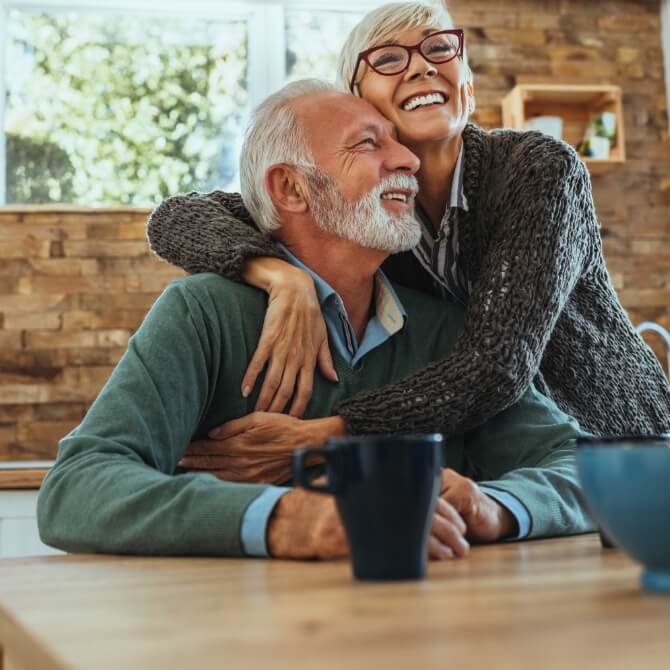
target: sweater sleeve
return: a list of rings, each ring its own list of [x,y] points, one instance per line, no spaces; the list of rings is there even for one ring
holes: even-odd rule
[[[239,194],[214,191],[209,193],[192,192],[184,195],[176,195],[165,200],[151,213],[148,222],[147,233],[150,246],[159,257],[191,273],[213,272],[238,282],[246,259],[262,256],[284,258],[270,237],[264,234],[256,227]]]
[[[60,442],[57,461],[44,481],[39,494],[37,512],[40,536],[45,543],[66,551],[164,555],[243,555],[239,529],[246,509],[267,486],[224,482],[208,474],[175,474],[177,463],[202,421],[212,396],[216,351],[224,346],[195,300],[187,301],[185,292],[174,284],[161,296],[130,343],[128,349],[80,425]]]
[[[520,400],[476,430],[467,434],[464,441],[468,460],[480,486],[513,495],[526,509],[531,521],[528,537],[543,537],[581,533],[594,530],[594,524],[588,513],[577,476],[575,439],[582,435],[576,422],[558,409],[556,405],[540,393],[531,385]]]
[[[598,227],[588,174],[584,165],[574,154],[553,157],[547,164],[531,164],[527,174],[517,170],[511,183],[504,186],[506,195],[468,304],[464,328],[446,358],[432,363],[412,376],[380,389],[359,394],[336,407],[352,433],[410,432],[439,430],[449,436],[480,425],[517,401],[537,373],[546,345],[568,297],[587,266]],[[529,182],[537,186],[531,194],[526,186]]]

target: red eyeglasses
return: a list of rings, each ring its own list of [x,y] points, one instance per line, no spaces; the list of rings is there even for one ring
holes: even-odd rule
[[[359,53],[350,84],[350,90],[353,94],[357,71],[362,60],[376,72],[384,76],[392,76],[404,72],[409,66],[413,52],[417,51],[429,62],[435,64],[442,64],[463,56],[464,44],[464,32],[460,29],[452,29],[432,33],[416,44],[409,46],[393,44],[388,44],[377,46]]]

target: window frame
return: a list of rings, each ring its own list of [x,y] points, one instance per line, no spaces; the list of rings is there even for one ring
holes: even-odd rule
[[[6,63],[9,11],[16,10],[37,12],[60,11],[71,11],[101,14],[118,14],[144,16],[212,18],[228,20],[244,20],[248,22],[249,33],[248,52],[248,105],[251,110],[271,93],[283,85],[286,74],[285,10],[338,11],[342,12],[365,11],[385,3],[386,0],[246,0],[232,2],[216,0],[190,0],[187,4],[180,0],[164,0],[158,8],[154,0],[0,0],[0,208],[7,206],[6,199],[6,149],[5,126],[6,82]]]

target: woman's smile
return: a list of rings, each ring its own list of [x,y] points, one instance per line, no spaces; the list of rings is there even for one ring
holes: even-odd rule
[[[450,99],[449,95],[440,91],[435,90],[431,91],[414,93],[409,96],[400,104],[400,108],[406,112],[422,111],[429,109],[433,109],[437,106],[444,106]]]

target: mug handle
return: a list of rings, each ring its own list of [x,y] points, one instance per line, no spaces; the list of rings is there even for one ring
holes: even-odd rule
[[[337,483],[334,476],[333,465],[333,459],[335,456],[335,451],[321,448],[299,448],[294,451],[292,460],[294,480],[295,484],[307,490],[325,494],[329,494],[336,495],[338,491]],[[307,472],[306,458],[313,456],[318,456],[324,459],[326,464],[326,481],[322,484],[315,484],[314,479],[311,474]]]

